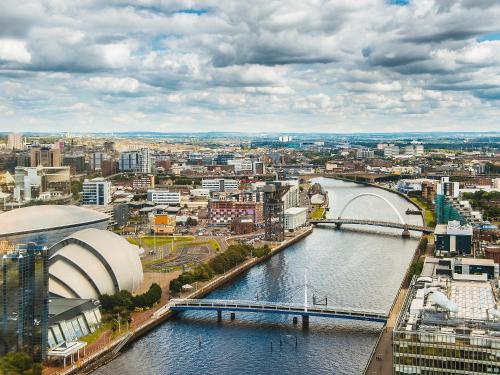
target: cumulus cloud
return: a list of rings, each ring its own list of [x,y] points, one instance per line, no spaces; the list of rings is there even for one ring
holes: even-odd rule
[[[138,125],[171,129],[169,124],[179,121],[194,129],[214,126],[227,130],[229,125],[241,131],[251,117],[268,116],[265,121],[257,121],[255,129],[266,131],[266,124],[301,131],[306,113],[313,129],[328,131],[333,121],[338,131],[386,129],[392,118],[402,122],[420,120],[431,129],[451,123],[464,124],[470,119],[487,129],[492,122],[491,117],[500,115],[500,37],[500,5],[498,1],[448,0],[412,0],[405,2],[378,0],[345,1],[341,0],[257,0],[253,1],[191,0],[85,0],[74,2],[54,0],[3,0],[0,5],[0,80],[2,107],[26,114],[26,126],[32,126],[33,119],[64,130],[68,123],[83,124],[77,114],[85,113],[85,125],[100,129],[110,122],[128,128]],[[57,115],[58,110],[65,110],[75,121]],[[0,115],[0,127],[5,126],[5,109]]]

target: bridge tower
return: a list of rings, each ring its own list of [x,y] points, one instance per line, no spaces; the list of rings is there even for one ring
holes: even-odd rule
[[[281,189],[274,184],[268,184],[263,188],[264,196],[264,213],[265,235],[265,241],[273,241],[280,242],[284,240],[284,204],[281,198]]]

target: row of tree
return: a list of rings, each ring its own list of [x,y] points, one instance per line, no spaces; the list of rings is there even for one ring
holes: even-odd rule
[[[104,294],[100,297],[100,301],[102,310],[107,313],[126,313],[132,311],[137,308],[146,308],[151,307],[155,304],[160,301],[162,293],[161,287],[154,282],[150,287],[148,291],[143,294],[132,297],[131,293],[125,290],[120,291],[112,295]]]
[[[242,263],[251,255],[255,257],[261,257],[270,253],[270,248],[266,245],[257,249],[247,244],[230,245],[227,250],[211,259],[208,263],[200,264],[190,271],[184,272],[179,276],[170,282],[170,291],[176,293],[180,292],[183,285],[190,284],[199,281],[206,281],[210,279],[216,274],[221,274]]]
[[[0,357],[0,374],[5,375],[41,375],[43,370],[42,365],[39,363],[34,362],[31,356],[23,352],[12,352]]]

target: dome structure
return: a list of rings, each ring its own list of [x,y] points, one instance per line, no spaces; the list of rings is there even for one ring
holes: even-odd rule
[[[74,233],[56,244],[50,249],[49,272],[49,292],[53,295],[66,298],[97,299],[101,294],[113,294],[121,290],[136,291],[141,285],[143,281],[143,271],[139,256],[139,248],[120,236],[110,231],[95,229],[85,229]]]
[[[16,209],[0,214],[0,239],[12,242],[12,244],[33,242],[39,245],[45,245],[50,246],[75,232],[85,228],[89,228],[106,229],[110,219],[109,215],[87,208],[75,206],[53,205],[40,205],[20,208]]]

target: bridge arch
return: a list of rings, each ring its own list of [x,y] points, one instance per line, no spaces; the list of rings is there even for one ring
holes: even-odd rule
[[[351,203],[359,198],[366,196],[372,196],[380,199],[387,203],[396,214],[401,224],[406,225],[405,221],[400,213],[392,203],[384,197],[378,194],[372,193],[362,193],[350,199],[344,206],[340,212],[339,217],[337,218],[341,219],[343,214],[346,209]]]

